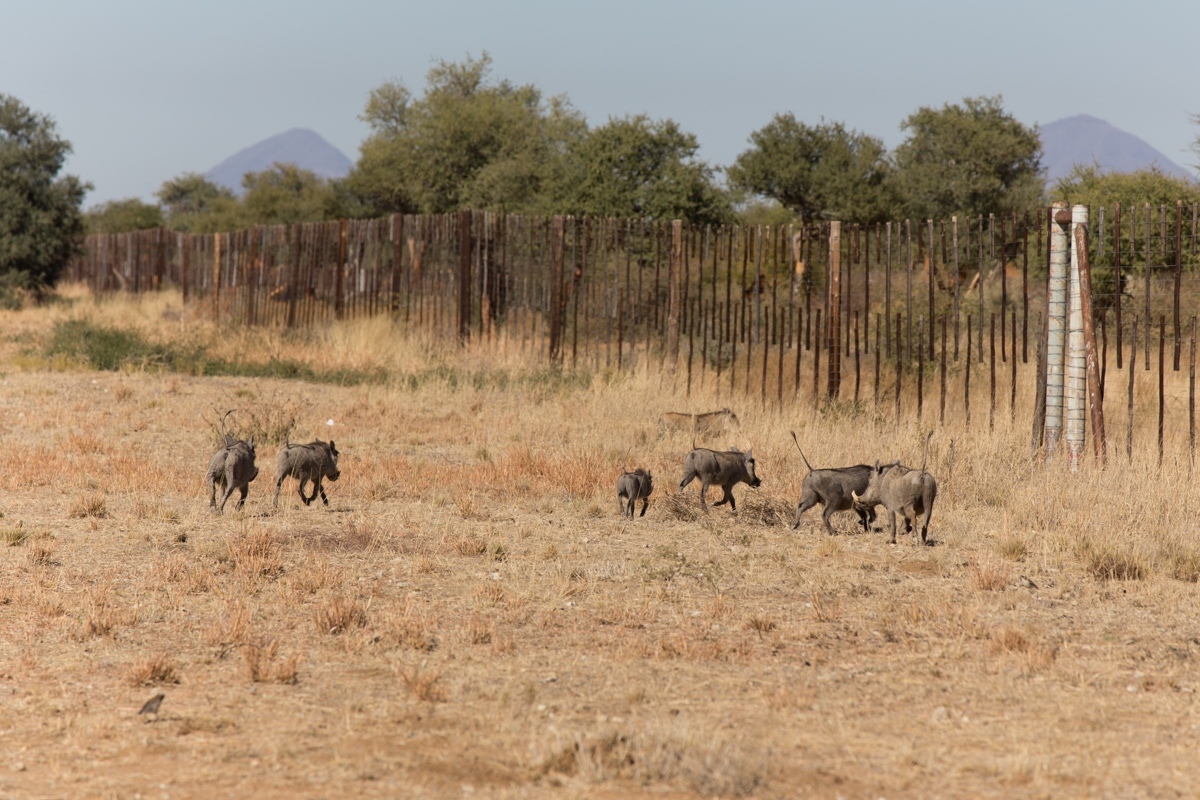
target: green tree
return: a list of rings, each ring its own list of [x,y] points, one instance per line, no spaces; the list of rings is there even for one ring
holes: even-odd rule
[[[923,107],[908,117],[900,126],[909,136],[894,150],[895,169],[894,184],[905,214],[913,219],[942,218],[956,213],[971,216],[996,212],[1022,212],[1041,204],[1044,185],[1040,164],[1041,144],[1036,128],[1027,127],[1003,109],[1001,96],[965,98],[961,104],[947,104],[940,109]]]
[[[1052,199],[1065,201],[1071,204],[1083,204],[1096,208],[1105,206],[1111,209],[1118,201],[1126,211],[1135,208],[1143,208],[1147,202],[1156,210],[1163,204],[1174,207],[1177,201],[1182,200],[1189,205],[1200,200],[1200,187],[1195,182],[1165,174],[1155,165],[1147,169],[1126,173],[1102,172],[1098,165],[1076,165],[1069,175],[1056,181]]]
[[[731,186],[776,201],[806,218],[823,218],[854,222],[871,222],[884,219],[892,212],[894,205],[889,180],[890,168],[885,147],[880,139],[849,130],[840,122],[805,125],[789,113],[776,115],[773,120],[750,136],[751,148],[743,152],[726,171]]]
[[[84,219],[87,233],[118,233],[150,229],[164,226],[164,216],[162,210],[159,206],[147,203],[137,198],[108,201],[88,209],[84,215]]]
[[[559,210],[579,215],[616,216],[633,216],[663,219],[681,218],[696,222],[723,222],[732,216],[730,199],[714,184],[714,169],[696,156],[699,146],[695,136],[682,130],[674,120],[654,121],[643,115],[629,117],[610,119],[608,123],[592,130],[572,147],[569,154],[569,166],[560,198],[555,201]]]
[[[91,186],[70,175],[59,175],[72,145],[58,136],[55,123],[50,117],[34,112],[14,97],[0,93],[0,289],[11,298],[13,290],[28,290],[39,296],[56,281],[71,256],[77,252],[84,229],[81,207],[84,196]]]
[[[362,146],[359,160],[344,187],[375,213],[408,212],[439,213],[465,207],[514,211],[542,210],[548,188],[561,182],[567,147],[587,130],[582,116],[562,97],[545,99],[536,87],[489,80],[491,60],[486,52],[479,58],[457,63],[441,61],[428,72],[425,94],[416,100],[401,83],[389,82],[372,91],[362,117],[372,131]]]
[[[299,222],[313,222],[328,219],[335,199],[335,193],[329,182],[310,171],[291,164],[276,163],[269,169],[255,173],[246,173],[243,177],[244,194],[241,202],[245,224],[287,224]]]
[[[233,229],[240,217],[237,199],[232,191],[209,180],[199,173],[185,173],[163,183],[155,194],[164,210],[167,225],[173,229],[190,232],[213,232]]]

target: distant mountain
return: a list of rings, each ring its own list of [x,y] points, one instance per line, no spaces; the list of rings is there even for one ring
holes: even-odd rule
[[[209,170],[205,175],[209,180],[229,188],[240,195],[242,191],[242,176],[248,172],[258,172],[268,169],[275,163],[291,163],[325,178],[340,178],[348,174],[353,165],[349,158],[311,129],[296,128],[264,140],[242,150],[226,159]]]
[[[1097,162],[1103,172],[1133,172],[1155,165],[1166,175],[1194,180],[1196,175],[1180,166],[1135,135],[1120,130],[1103,120],[1087,115],[1078,115],[1053,122],[1039,127],[1043,148],[1043,163],[1050,186],[1060,178],[1068,176],[1075,164],[1090,165]]]

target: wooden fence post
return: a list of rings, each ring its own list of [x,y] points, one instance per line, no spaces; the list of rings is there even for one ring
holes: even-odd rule
[[[828,334],[824,338],[828,349],[827,380],[827,397],[832,400],[837,398],[840,392],[840,384],[841,374],[840,370],[841,354],[840,339],[841,313],[841,240],[840,221],[834,221],[830,223],[829,244],[829,274],[830,278],[828,296],[829,317],[826,327]]]
[[[472,310],[472,212],[468,210],[461,210],[458,216],[459,249],[458,256],[459,278],[458,336],[460,343],[469,342]],[[562,217],[555,217],[552,247],[555,260],[556,282],[552,296],[556,301],[561,293],[562,251]],[[556,359],[561,345],[562,327],[559,310],[559,303],[554,302],[552,310],[550,357],[552,361]]]
[[[666,345],[666,368],[672,374],[675,370],[679,352],[680,320],[681,291],[680,285],[683,239],[682,220],[675,219],[671,223],[671,238],[668,271],[668,299]]]

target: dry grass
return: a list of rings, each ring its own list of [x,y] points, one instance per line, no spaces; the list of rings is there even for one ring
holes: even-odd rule
[[[2,796],[132,796],[154,786],[178,796],[792,797],[1187,796],[1200,778],[1194,712],[1200,654],[1200,547],[1193,540],[1200,488],[1189,476],[1185,437],[1171,439],[1161,472],[1153,454],[1154,414],[1136,418],[1137,456],[1073,475],[1028,456],[1029,373],[1023,365],[1015,424],[1003,404],[989,433],[987,369],[973,372],[972,423],[953,413],[931,440],[928,464],[940,482],[930,549],[859,530],[845,513],[827,537],[813,511],[796,532],[789,528],[805,469],[787,432],[794,429],[814,466],[921,458],[924,435],[907,392],[899,425],[891,409],[843,403],[814,412],[806,384],[799,405],[777,410],[695,375],[690,399],[638,351],[635,372],[617,376],[590,364],[590,381],[528,368],[528,351],[416,344],[385,320],[294,333],[243,329],[218,342],[212,327],[165,294],[136,303],[89,299],[18,313],[0,311],[1,416],[11,468],[0,531],[0,687],[7,697],[0,746],[26,769],[0,769]],[[76,371],[26,354],[26,344],[72,314],[218,350],[296,359],[315,368],[388,369],[389,382],[354,387],[269,380]],[[271,504],[274,445],[263,445],[244,514],[209,514],[203,476],[221,414],[238,407],[238,428],[338,440],[343,478],[327,487],[332,505]],[[654,419],[661,409],[705,410],[732,406],[743,424],[722,446],[754,446],[762,488],[735,487],[739,510],[700,507],[695,490],[673,491],[690,435],[658,439]],[[612,484],[633,461],[654,471],[657,486],[646,518],[619,518]],[[1186,373],[1168,373],[1169,431],[1186,410]],[[135,716],[151,684],[168,694],[161,721],[146,726]],[[1157,385],[1138,372],[1138,393],[1152,408]]]

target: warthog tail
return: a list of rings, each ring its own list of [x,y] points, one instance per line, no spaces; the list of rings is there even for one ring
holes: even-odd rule
[[[791,435],[795,443],[797,448],[801,455],[810,473],[814,471],[804,455],[803,452],[798,443],[798,440],[793,430]]]

